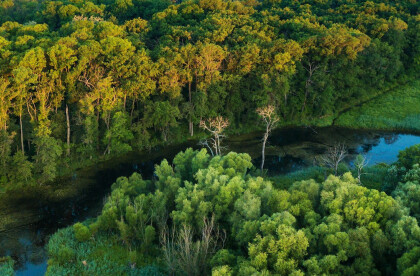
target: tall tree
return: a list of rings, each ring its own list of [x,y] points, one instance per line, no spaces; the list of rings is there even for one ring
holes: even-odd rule
[[[267,105],[267,106],[260,108],[256,110],[258,115],[260,116],[263,121],[265,125],[265,132],[262,141],[263,141],[262,148],[262,159],[260,169],[261,169],[261,173],[263,173],[264,164],[265,160],[265,153],[266,143],[268,139],[269,135],[278,122],[279,118],[275,110],[275,107],[271,105]]]

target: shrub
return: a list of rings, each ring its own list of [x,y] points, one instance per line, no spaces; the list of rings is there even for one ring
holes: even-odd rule
[[[69,262],[73,262],[75,258],[76,254],[74,250],[66,246],[62,246],[59,250],[58,253],[57,260],[61,265],[65,264]]]
[[[399,167],[403,167],[407,169],[408,170],[412,168],[414,164],[416,164],[420,163],[420,144],[419,144],[408,148],[400,152],[398,156],[398,160],[397,164]]]
[[[82,242],[88,240],[91,236],[91,234],[89,228],[81,223],[76,223],[73,227],[76,239],[80,242]]]
[[[221,266],[214,268],[212,271],[212,276],[228,276],[232,275],[232,269],[228,266]]]
[[[0,275],[5,276],[10,276],[14,275],[13,264],[14,266],[14,261],[9,257],[0,257]]]
[[[98,232],[100,227],[100,223],[97,221],[94,222],[89,225],[89,229],[92,236],[93,236]]]

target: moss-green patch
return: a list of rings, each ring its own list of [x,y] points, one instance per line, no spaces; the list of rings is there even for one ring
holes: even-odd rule
[[[130,248],[125,245],[118,236],[111,233],[102,232],[83,242],[79,242],[76,238],[73,227],[67,227],[56,232],[51,238],[47,246],[49,258],[47,271],[46,275],[142,275],[150,275],[148,274],[142,274],[144,270],[153,270],[154,266],[158,260],[150,256],[146,257],[136,248]],[[156,273],[151,275],[162,275],[156,267]]]
[[[420,132],[420,80],[416,80],[406,85],[397,88],[392,91],[358,107],[353,108],[339,116],[335,121],[335,125],[340,126],[353,128],[374,129]]]
[[[9,257],[0,257],[0,275],[5,276],[13,276],[14,274],[14,268],[13,270],[14,261]]]

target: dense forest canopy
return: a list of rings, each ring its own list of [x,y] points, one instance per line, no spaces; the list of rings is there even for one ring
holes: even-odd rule
[[[375,189],[365,188],[349,171],[340,176],[319,174],[315,179],[305,179],[294,183],[287,189],[281,189],[281,180],[270,180],[255,175],[249,155],[231,152],[224,156],[211,157],[204,148],[200,151],[187,150],[178,154],[170,165],[166,159],[156,166],[153,180],[145,180],[138,172],[129,177],[120,177],[112,187],[112,192],[105,202],[102,212],[97,218],[60,230],[49,240],[48,249],[50,258],[47,275],[231,275],[417,275],[420,270],[420,228],[418,224],[420,192],[419,145],[401,153],[398,162],[388,170],[387,175],[395,175],[397,181],[392,180],[395,198]]]
[[[420,25],[418,1],[311,1],[247,0],[235,1],[209,0],[169,1],[164,0],[68,1],[6,0],[0,2],[0,171],[2,184],[13,183],[12,187],[31,182],[44,183],[53,179],[64,168],[83,160],[93,160],[102,155],[120,154],[135,149],[147,148],[161,142],[179,141],[194,135],[201,119],[222,116],[228,120],[231,131],[242,131],[257,119],[256,109],[269,103],[275,106],[283,124],[320,121],[402,82],[417,76],[420,68]]]

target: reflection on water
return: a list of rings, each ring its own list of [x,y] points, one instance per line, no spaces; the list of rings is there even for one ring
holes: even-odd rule
[[[387,135],[380,138],[378,143],[372,146],[369,151],[362,151],[363,154],[366,154],[368,160],[370,160],[370,164],[375,164],[383,162],[386,163],[390,163],[394,162],[399,158],[397,158],[399,151],[416,144],[420,143],[419,136],[411,135],[397,135]]]
[[[198,147],[195,141],[180,145],[154,149],[151,153],[133,153],[83,170],[79,170],[70,177],[60,181],[60,185],[77,185],[81,187],[77,196],[58,202],[47,202],[35,197],[24,202],[9,202],[6,211],[0,209],[0,220],[5,212],[14,212],[19,218],[19,224],[11,226],[4,230],[0,229],[0,256],[11,255],[17,262],[17,275],[28,275],[35,276],[44,274],[46,270],[46,253],[44,248],[49,236],[58,229],[90,217],[94,217],[98,215],[102,207],[104,199],[109,192],[111,184],[120,176],[128,176],[135,172],[141,173],[144,178],[152,178],[154,165],[164,158],[172,159],[176,153],[188,147]],[[396,160],[399,151],[412,145],[420,143],[420,136],[369,131],[358,131],[340,128],[322,128],[318,129],[302,128],[275,130],[270,137],[267,149],[265,166],[271,174],[282,174],[294,171],[315,164],[320,155],[324,154],[328,147],[340,143],[344,143],[348,149],[349,155],[346,161],[351,162],[358,153],[366,154],[370,164],[375,164],[381,162],[390,163]],[[230,137],[225,143],[230,151],[249,153],[253,159],[254,165],[259,166],[261,158],[261,133],[253,133],[245,135]]]

